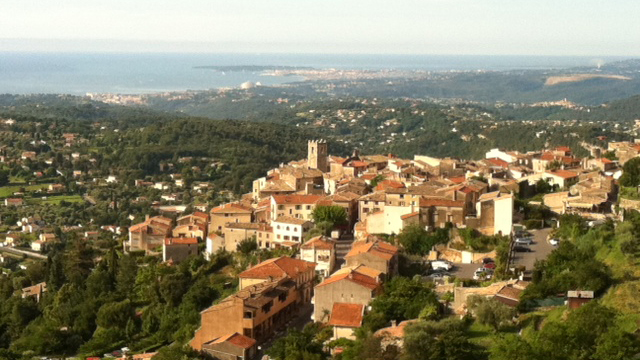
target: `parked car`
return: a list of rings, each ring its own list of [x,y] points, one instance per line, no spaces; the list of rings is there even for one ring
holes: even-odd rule
[[[492,262],[491,263],[487,263],[483,265],[483,268],[486,269],[494,269],[496,268],[496,264]]]
[[[513,249],[514,252],[532,252],[532,251],[529,247],[517,245],[518,246],[514,246]]]
[[[515,243],[519,245],[530,245],[533,243],[533,239],[530,237],[520,237],[522,238],[517,238],[515,239]]]
[[[435,272],[437,273],[433,273],[427,276],[429,278],[435,280],[443,279],[445,275],[446,276],[450,276],[449,275],[448,273],[440,272]]]
[[[431,266],[433,270],[444,270],[448,271],[452,269],[453,266],[452,265],[449,261],[441,260],[431,261]]]
[[[558,246],[560,241],[559,239],[553,238],[549,240],[549,243],[553,246]]]
[[[494,260],[491,258],[488,257],[483,259],[483,264],[494,263]]]
[[[474,272],[473,279],[476,280],[483,280],[487,278],[488,274],[483,268],[479,268]]]

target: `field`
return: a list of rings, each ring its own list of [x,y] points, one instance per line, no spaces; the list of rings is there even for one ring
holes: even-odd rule
[[[31,192],[42,189],[47,189],[50,184],[39,184],[35,185],[12,185],[0,187],[0,198],[4,198],[11,197],[13,193],[18,192],[23,189],[27,192]]]
[[[27,200],[27,204],[31,205],[34,204],[46,204],[59,205],[61,201],[70,202],[68,203],[80,202],[84,201],[81,195],[59,195],[57,196],[49,196],[45,198],[32,198]]]

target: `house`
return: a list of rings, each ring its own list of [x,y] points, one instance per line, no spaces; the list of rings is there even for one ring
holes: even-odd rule
[[[590,301],[594,299],[594,291],[567,291],[567,299],[566,303],[570,309],[575,309],[580,307]]]
[[[286,324],[298,311],[301,304],[300,297],[300,292],[297,288],[296,283],[287,277],[260,282],[243,288],[235,294],[228,297],[201,312],[200,328],[197,329],[190,344],[194,349],[199,351],[204,349],[204,344],[236,332],[255,340],[257,344],[261,344],[272,336],[276,330],[284,328]]]
[[[357,265],[340,269],[316,286],[313,300],[314,308],[314,313],[313,317],[315,321],[327,321],[335,303],[348,303],[366,305],[374,298],[382,293],[382,272],[378,270],[362,265]]]
[[[14,246],[20,241],[21,237],[22,236],[18,233],[9,233],[11,234],[6,234],[5,240],[3,244],[3,246]]]
[[[209,221],[209,215],[203,212],[197,211],[192,214],[180,217],[176,220],[177,225],[183,225],[194,224],[207,225]]]
[[[365,265],[368,267],[378,270],[388,276],[392,276],[398,273],[398,248],[388,243],[381,241],[375,240],[373,241],[358,241],[353,243],[352,248],[345,257],[347,267],[348,266]]]
[[[270,215],[272,221],[282,216],[287,216],[299,219],[308,220],[312,220],[312,214],[318,200],[319,200],[324,196],[318,195],[273,195],[271,198],[271,210]]]
[[[358,218],[363,219],[370,214],[384,210],[384,206],[386,201],[386,196],[385,192],[376,192],[362,196],[358,200]]]
[[[39,235],[39,240],[45,243],[49,243],[55,241],[56,239],[56,238],[55,234],[51,233],[43,233]]]
[[[332,340],[343,338],[351,340],[356,340],[355,329],[356,329],[362,326],[365,305],[360,304],[340,303],[335,303],[333,306],[330,319],[328,325],[333,326],[333,335]]]
[[[274,242],[293,242],[299,244],[301,243],[307,231],[313,227],[313,223],[311,221],[287,216],[279,216],[276,220],[272,221],[271,226],[275,237]]]
[[[173,223],[172,219],[161,216],[151,217],[150,219],[148,216],[144,222],[134,225],[129,228],[129,236],[128,243],[126,244],[129,251],[142,250],[150,254],[163,245],[165,238],[170,237]]]
[[[503,287],[499,292],[495,294],[494,299],[508,306],[513,307],[517,307],[520,302],[520,297],[526,286],[522,286],[518,283],[510,284]]]
[[[218,249],[224,248],[224,245],[219,245],[223,243],[224,239],[223,237],[214,233],[208,235],[205,241],[206,243],[205,251],[204,256],[207,260],[210,260],[212,255],[216,252],[218,251]]]
[[[250,223],[252,220],[252,209],[239,203],[230,203],[213,208],[210,212],[211,221],[209,227],[209,233],[218,232],[222,232],[226,223]]]
[[[172,231],[172,236],[175,238],[197,238],[202,239],[206,238],[207,232],[206,234],[207,227],[203,224],[186,224],[182,225],[177,225]]]
[[[391,320],[391,326],[379,329],[373,335],[381,339],[381,347],[385,349],[389,346],[395,346],[398,348],[402,348],[404,343],[405,331],[407,326],[418,321],[420,321],[416,319],[402,321],[398,324],[396,320]]]
[[[478,222],[472,226],[485,235],[494,235],[498,234],[507,235],[511,234],[513,221],[513,214],[514,202],[513,195],[501,193],[500,191],[482,194],[476,204],[476,214]]]
[[[116,183],[118,182],[117,177],[113,175],[109,175],[106,179],[106,182],[109,183]]]
[[[554,186],[558,186],[559,189],[567,189],[572,185],[578,182],[579,177],[579,173],[573,171],[563,170],[554,170],[552,171],[546,171],[543,173],[543,177],[550,185]]]
[[[42,282],[35,285],[27,287],[22,289],[21,297],[24,299],[28,297],[35,297],[37,303],[38,302],[39,302],[42,296],[47,290],[47,286],[46,282]]]
[[[50,184],[48,188],[48,191],[51,193],[57,193],[64,192],[65,190],[65,186],[61,184]]]
[[[288,278],[296,283],[296,287],[300,292],[300,301],[306,303],[311,301],[314,279],[315,281],[315,263],[305,261],[284,256],[271,259],[262,262],[249,269],[244,271],[238,275],[240,282],[240,289],[272,279]]]
[[[162,253],[164,263],[165,262],[171,261],[175,264],[182,262],[190,256],[199,254],[198,246],[198,238],[166,238],[163,244]]]
[[[26,151],[21,154],[21,159],[24,160],[28,159],[33,160],[35,160],[37,155],[36,152],[30,151]]]
[[[316,263],[316,274],[324,278],[330,275],[335,265],[335,248],[336,242],[333,240],[324,236],[317,236],[304,243],[300,248],[300,258],[303,260]]]
[[[419,200],[420,208],[419,215],[421,219],[420,223],[431,228],[443,228],[451,224],[458,226],[465,225],[466,214],[466,203],[463,201],[456,201],[443,198],[422,198]],[[410,217],[406,215],[408,219],[410,222]]]
[[[227,252],[235,252],[239,244],[246,239],[256,238],[259,230],[269,225],[266,224],[253,223],[226,223],[223,229],[223,241],[222,245]],[[214,248],[216,252],[219,248]]]
[[[235,332],[210,341],[203,344],[202,350],[214,359],[225,360],[241,360],[253,358],[257,351],[256,340],[236,332]]]
[[[22,206],[24,202],[25,201],[21,198],[7,198],[4,200],[5,206]]]
[[[46,247],[46,243],[40,240],[35,240],[37,241],[33,241],[30,246],[33,251],[40,252],[44,251]]]

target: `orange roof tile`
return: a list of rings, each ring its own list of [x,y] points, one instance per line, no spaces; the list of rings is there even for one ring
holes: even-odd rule
[[[313,204],[322,198],[324,196],[318,195],[271,195],[277,204]]]
[[[454,207],[464,207],[465,205],[464,201],[455,201],[447,199],[437,198],[421,198],[420,201],[420,206],[423,207],[435,206]]]
[[[335,248],[335,242],[331,239],[324,236],[317,236],[312,238],[301,246],[302,249],[310,249],[312,248],[326,250],[330,250]]]
[[[510,165],[507,162],[498,158],[491,158],[484,160],[494,166],[497,166],[505,168],[506,168]]]
[[[256,340],[253,339],[244,335],[240,334],[236,332],[231,334],[221,337],[210,342],[207,344],[218,344],[226,342],[234,345],[241,348],[248,349],[256,344]]]
[[[578,177],[578,173],[572,171],[564,170],[557,170],[553,171],[550,171],[546,172],[546,173],[561,177],[564,179],[568,179],[576,177]]]
[[[401,216],[401,219],[404,220],[408,219],[415,216],[419,215],[419,212],[414,212],[412,213],[406,214]]]
[[[237,203],[230,203],[216,207],[211,210],[211,213],[251,213],[251,209]]]
[[[238,277],[243,278],[251,278],[268,279],[269,277],[276,278],[282,278],[286,276],[294,278],[300,273],[307,271],[309,269],[315,269],[316,264],[314,263],[283,256],[281,257],[267,260],[239,274]]]
[[[331,317],[328,323],[330,325],[336,326],[351,327],[360,327],[362,324],[364,309],[364,305],[360,304],[334,303],[331,314]]]
[[[368,270],[371,268],[363,269],[351,268],[345,271],[339,271],[322,282],[315,287],[322,287],[334,283],[341,281],[348,281],[373,290],[381,286],[381,284],[377,281],[376,277],[370,276],[375,272]],[[364,274],[363,272],[367,272],[369,274]]]
[[[376,187],[376,191],[379,191],[384,190],[390,188],[395,189],[399,189],[406,188],[406,186],[401,182],[393,180],[382,180]]]
[[[353,244],[352,248],[349,252],[345,257],[351,257],[356,256],[363,253],[370,253],[386,260],[389,260],[398,252],[398,248],[388,243],[380,241],[373,242],[357,242]]]
[[[466,177],[464,176],[460,176],[456,177],[451,177],[447,179],[456,184],[458,184],[462,183],[466,181]]]
[[[177,245],[193,245],[198,244],[198,242],[197,238],[165,238],[165,244],[166,246]]]

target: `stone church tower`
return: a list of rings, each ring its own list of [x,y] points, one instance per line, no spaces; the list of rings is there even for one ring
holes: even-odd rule
[[[308,152],[307,163],[309,168],[322,170],[320,171],[324,172],[328,172],[328,145],[326,140],[310,140],[308,143]]]

